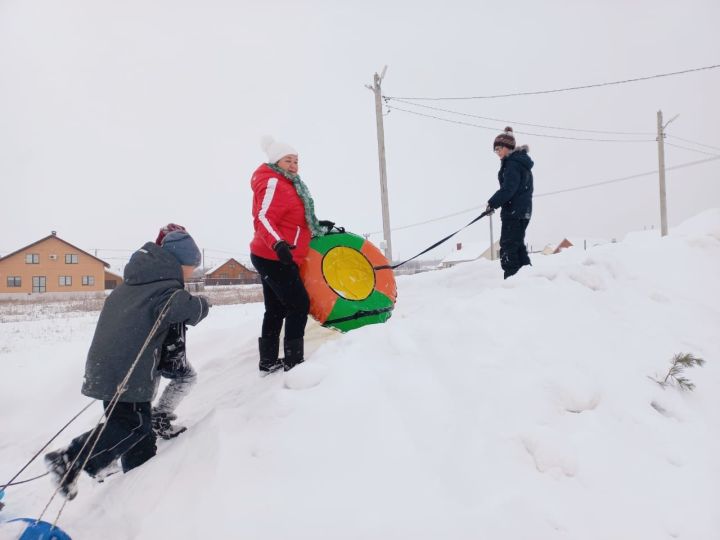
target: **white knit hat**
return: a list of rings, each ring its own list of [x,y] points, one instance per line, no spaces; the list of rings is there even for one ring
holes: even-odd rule
[[[268,157],[268,163],[277,163],[279,160],[288,155],[298,155],[298,152],[291,146],[285,143],[277,141],[271,136],[266,135],[261,138],[261,147]]]

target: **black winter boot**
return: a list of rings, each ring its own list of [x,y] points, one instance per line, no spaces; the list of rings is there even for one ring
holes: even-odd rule
[[[304,338],[291,339],[285,339],[284,346],[285,357],[283,360],[284,370],[288,371],[304,361]]]
[[[264,376],[279,370],[284,366],[282,360],[278,359],[279,353],[279,338],[264,338],[260,337],[258,341],[259,345],[259,353],[260,357],[259,364],[260,375]]]
[[[45,465],[49,472],[53,482],[59,489],[60,494],[68,500],[74,499],[77,494],[77,482],[80,472],[80,459],[75,459],[75,464],[71,467],[73,460],[65,450],[50,452],[44,456]]]
[[[176,437],[187,430],[186,426],[172,424],[178,417],[173,413],[161,413],[153,412],[151,418],[153,433],[158,437],[168,440]]]

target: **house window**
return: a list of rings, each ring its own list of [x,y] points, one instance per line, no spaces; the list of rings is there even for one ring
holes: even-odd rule
[[[228,279],[229,277],[227,273],[220,273],[219,275],[219,279]]]
[[[95,280],[94,276],[82,276],[82,285],[85,286],[92,286],[95,284]]]
[[[39,254],[36,254],[30,253],[25,255],[25,260],[26,264],[39,264]]]
[[[7,287],[10,288],[17,287],[21,287],[21,276],[8,276],[7,279]]]
[[[65,254],[65,264],[78,264],[78,255],[76,254]]]
[[[60,287],[67,286],[71,286],[72,284],[72,277],[70,276],[59,276],[59,285]]]
[[[42,293],[46,292],[46,276],[32,276],[32,292],[37,293]]]

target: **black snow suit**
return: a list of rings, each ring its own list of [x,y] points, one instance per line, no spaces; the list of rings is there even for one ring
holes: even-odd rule
[[[533,177],[531,170],[534,164],[528,153],[528,146],[521,146],[507,155],[502,161],[498,176],[500,188],[488,201],[488,205],[494,209],[502,206],[500,217],[502,221],[500,244],[500,257],[505,279],[512,276],[523,266],[531,264],[525,244],[525,233],[531,217],[532,211]]]

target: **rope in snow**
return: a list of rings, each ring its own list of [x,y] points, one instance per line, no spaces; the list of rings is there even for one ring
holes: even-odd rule
[[[49,472],[45,472],[45,473],[38,475],[34,477],[14,482],[8,484],[2,488],[4,491],[4,487],[13,486],[24,484],[41,478],[46,476],[50,473]]]
[[[25,480],[16,482],[14,482],[31,463],[77,418],[91,406],[95,403],[95,399],[85,406],[62,427],[52,438],[47,441],[43,447],[39,449],[25,465],[7,482],[4,486],[0,487],[0,492],[4,491],[7,487],[26,483],[44,476],[48,473]]]
[[[174,292],[163,307],[148,335],[144,343],[130,367],[126,375],[119,385],[105,412],[98,421],[77,455],[68,468],[65,474],[54,491],[45,507],[37,519],[37,523],[41,520],[63,484],[72,470],[88,444],[94,437],[94,441],[80,467],[80,472],[84,469],[92,455],[95,448],[108,422],[102,422],[102,417],[110,418],[121,396],[125,391],[130,378],[140,359],[145,350],[154,336],[167,313],[171,302],[175,295],[182,291],[182,288]],[[68,501],[66,498],[53,522],[52,527],[54,528],[59,520]],[[99,427],[99,430],[95,438],[94,436]]]

